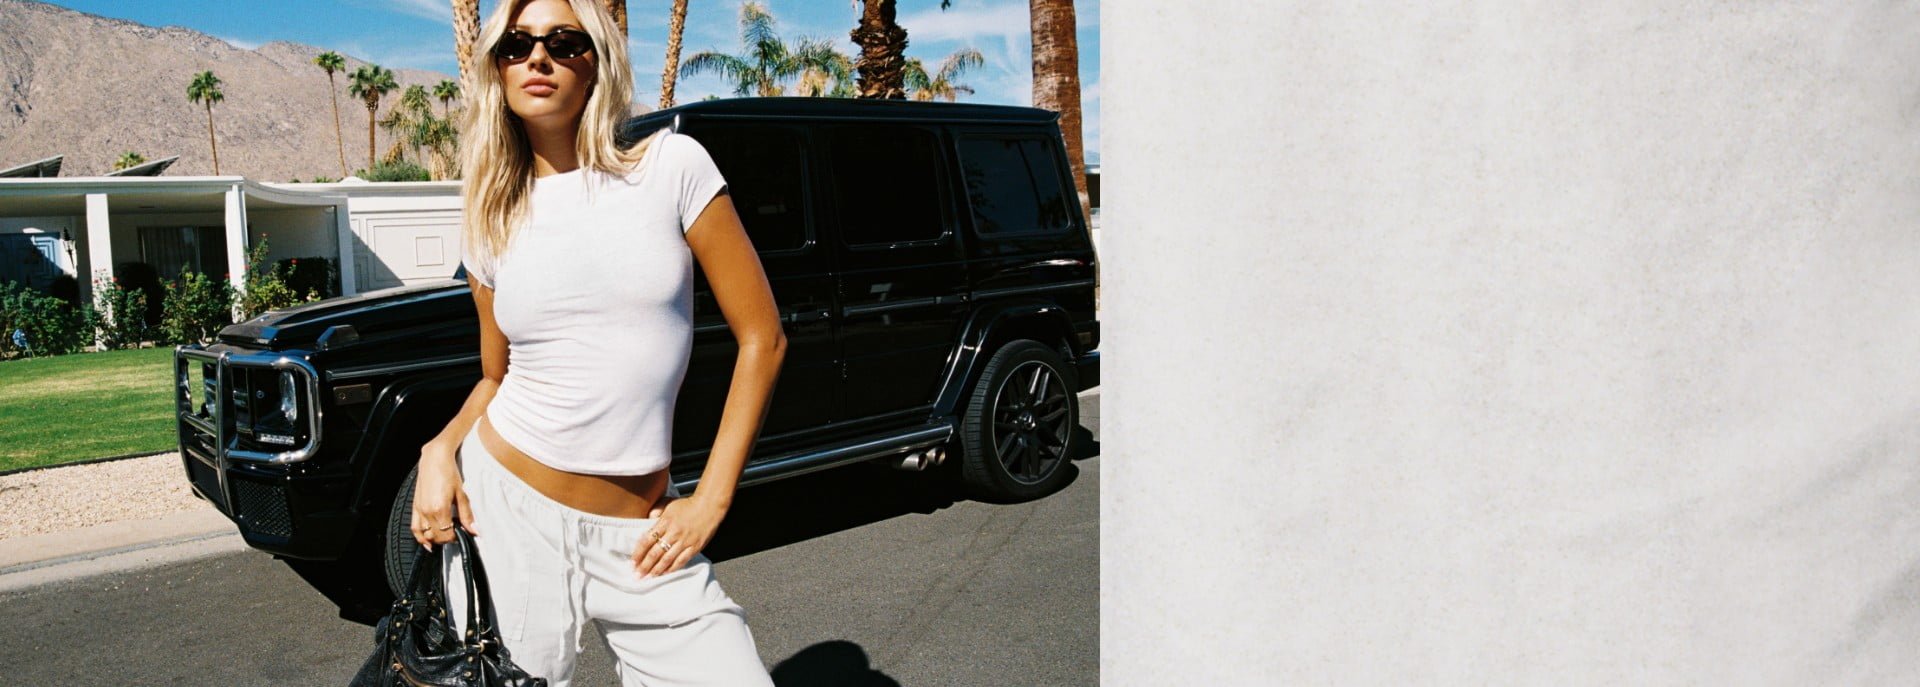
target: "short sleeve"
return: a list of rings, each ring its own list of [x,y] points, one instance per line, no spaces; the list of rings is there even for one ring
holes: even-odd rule
[[[479,283],[490,289],[494,287],[492,261],[485,259],[474,252],[473,242],[463,237],[461,261],[468,274],[475,278]]]
[[[679,195],[678,202],[682,233],[686,233],[708,204],[727,184],[708,151],[695,138],[675,132],[664,136],[658,143],[663,146],[661,162],[668,163]]]

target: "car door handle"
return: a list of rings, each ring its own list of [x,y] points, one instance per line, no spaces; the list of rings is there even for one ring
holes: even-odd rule
[[[827,320],[831,318],[831,311],[826,309],[819,309],[811,311],[790,313],[786,317],[786,321],[790,323],[802,323],[820,320]]]

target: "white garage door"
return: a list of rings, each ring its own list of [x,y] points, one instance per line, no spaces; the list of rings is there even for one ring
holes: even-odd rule
[[[356,232],[361,238],[357,259],[359,289],[364,291],[450,278],[458,268],[460,253],[459,212],[433,212],[369,216],[356,219]]]

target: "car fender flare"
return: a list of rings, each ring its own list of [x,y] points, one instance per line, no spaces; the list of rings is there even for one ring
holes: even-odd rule
[[[1015,299],[976,309],[965,322],[959,344],[950,355],[933,408],[934,418],[955,415],[970,390],[970,386],[993,353],[988,347],[1010,338],[1033,338],[1053,346],[1071,346],[1073,328],[1068,310],[1055,303],[1037,298]]]
[[[396,450],[417,451],[418,446],[407,448],[399,445],[404,442],[429,439],[444,429],[445,423],[457,414],[481,376],[477,368],[435,371],[398,380],[386,386],[375,401],[366,426],[373,429],[362,437],[351,458],[354,472],[360,476],[352,497],[357,513],[356,527],[369,527],[368,514],[377,514],[380,527],[384,525],[392,493],[415,464],[414,460],[395,460]]]

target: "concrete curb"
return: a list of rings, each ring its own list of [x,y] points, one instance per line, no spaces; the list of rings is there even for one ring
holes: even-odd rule
[[[204,503],[193,509],[155,518],[114,522],[79,529],[0,540],[0,592],[76,576],[180,560],[183,553],[203,552],[207,555],[246,548],[236,529],[225,516]],[[198,543],[203,546],[179,546]]]

